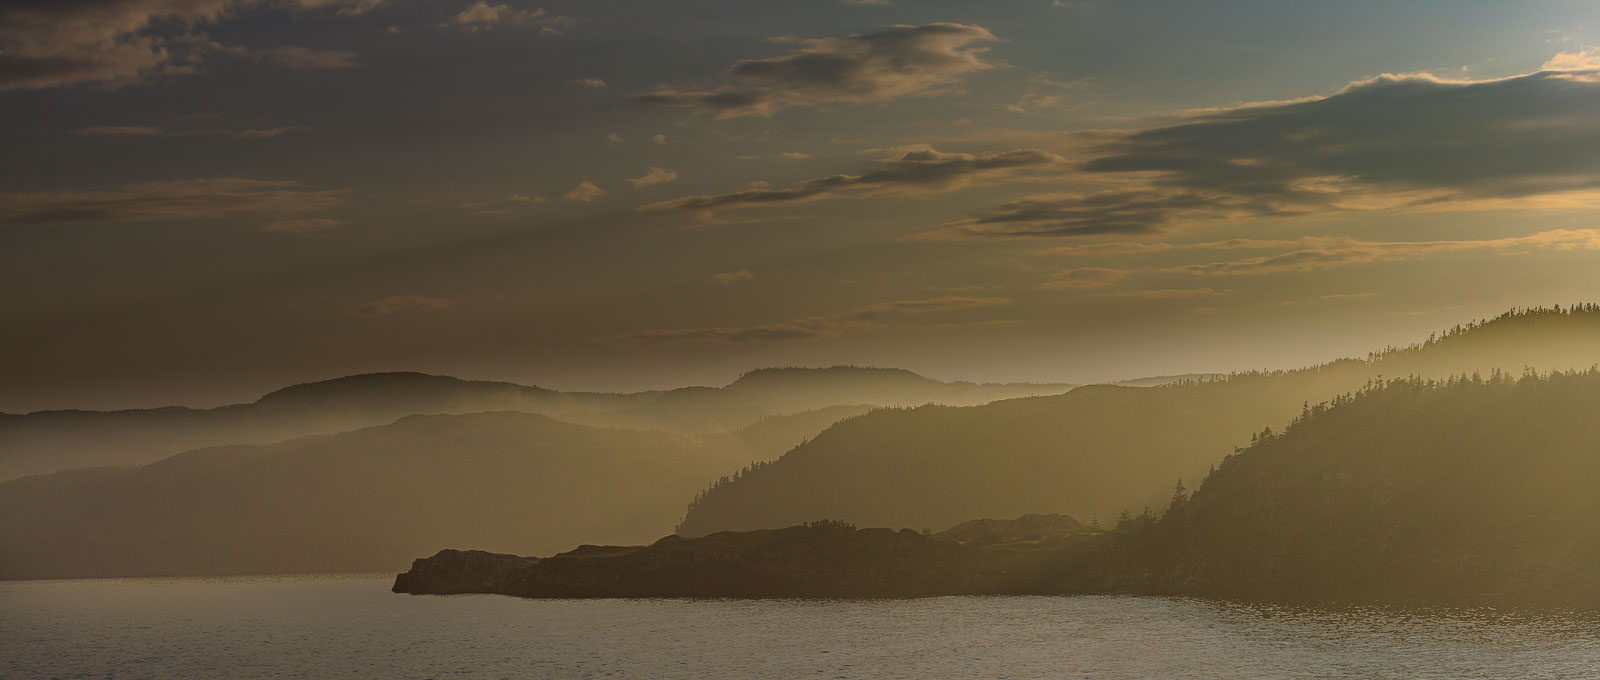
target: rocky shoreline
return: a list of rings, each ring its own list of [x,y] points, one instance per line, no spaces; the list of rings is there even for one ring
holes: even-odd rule
[[[720,533],[700,538],[667,537],[649,546],[588,546],[542,559],[475,551],[447,550],[414,562],[410,570],[397,576],[393,592],[416,594],[493,593],[536,598],[657,597],[761,598],[893,598],[1038,592],[1044,567],[1059,555],[1072,538],[1060,535],[998,545],[962,544],[909,530],[859,529],[836,523],[823,522],[783,529]]]

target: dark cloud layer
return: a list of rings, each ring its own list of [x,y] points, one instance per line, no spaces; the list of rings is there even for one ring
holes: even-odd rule
[[[194,27],[222,20],[236,13],[262,6],[333,10],[340,14],[358,14],[380,4],[381,0],[105,0],[10,0],[0,5],[0,90],[49,88],[85,83],[120,86],[194,71],[196,61],[202,54],[222,47],[189,33]],[[298,68],[324,68],[349,66],[354,55],[289,46],[254,51],[230,46],[225,51]]]
[[[1160,270],[1206,276],[1229,276],[1318,271],[1353,265],[1423,259],[1442,253],[1477,251],[1492,251],[1510,254],[1547,250],[1563,251],[1586,250],[1600,250],[1600,230],[1583,229],[1579,230],[1551,230],[1523,236],[1495,239],[1404,242],[1382,242],[1329,239],[1304,239],[1297,248],[1270,255],[1234,260],[1176,266]]]
[[[153,126],[99,125],[74,130],[72,134],[88,136],[129,137],[229,137],[239,139],[266,139],[286,134],[308,130],[308,126],[293,125],[269,128],[221,129],[220,128],[172,129]]]
[[[1554,229],[1518,236],[1491,239],[1418,241],[1374,241],[1345,238],[1310,236],[1288,240],[1232,239],[1220,241],[1180,243],[1134,241],[1084,244],[1051,251],[1062,255],[1139,254],[1180,251],[1226,251],[1237,250],[1276,251],[1264,255],[1162,267],[1077,267],[1063,270],[1041,284],[1039,288],[1072,291],[1092,291],[1107,295],[1128,295],[1126,291],[1100,292],[1124,282],[1129,277],[1145,273],[1180,274],[1207,277],[1232,277],[1314,272],[1378,263],[1418,261],[1453,253],[1486,252],[1508,255],[1526,255],[1538,252],[1600,251],[1600,229]]]
[[[642,206],[641,211],[706,211],[729,207],[780,204],[819,199],[857,192],[875,195],[909,192],[943,190],[962,186],[982,178],[1027,168],[1053,165],[1064,161],[1061,157],[1036,149],[1018,149],[987,155],[938,152],[930,147],[917,147],[885,162],[882,168],[860,175],[836,175],[810,180],[787,188],[775,189],[762,188],[717,195],[695,195]]]
[[[883,101],[905,96],[930,94],[946,88],[960,75],[992,67],[980,57],[983,49],[972,44],[996,40],[984,27],[950,23],[937,23],[920,26],[897,25],[877,32],[819,39],[782,39],[797,48],[786,56],[740,61],[726,74],[731,82],[717,88],[701,90],[662,87],[639,97],[642,104],[687,107],[716,113],[719,118],[772,114],[783,108],[833,102]]]
[[[1036,196],[1002,205],[992,214],[961,223],[959,229],[964,234],[1019,236],[1065,236],[1148,232],[1166,224],[1179,214],[1187,216],[1219,216],[1227,213],[1228,207],[1223,199],[1179,191],[1148,189],[1097,192],[1092,194],[1060,194]]]
[[[1385,76],[1355,83],[1335,95],[1309,100],[1205,112],[1180,125],[1137,131],[1092,147],[1074,179],[1135,181],[1137,188],[1087,194],[1034,197],[952,226],[959,234],[1043,236],[1148,232],[1180,222],[1207,218],[1318,214],[1344,210],[1458,208],[1600,188],[1600,70],[1547,71],[1494,81],[1447,81],[1425,76]]]
[[[303,213],[327,209],[338,204],[341,191],[311,187],[294,181],[235,178],[209,178],[203,179],[154,181],[132,184],[114,190],[19,193],[0,194],[0,225],[25,226],[200,219],[252,213],[279,214]]]

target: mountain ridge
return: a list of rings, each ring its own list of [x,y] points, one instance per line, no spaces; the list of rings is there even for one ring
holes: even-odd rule
[[[772,462],[754,465],[702,492],[692,501],[679,528],[685,536],[786,526],[833,517],[867,526],[926,526],[937,531],[972,517],[1056,512],[1091,519],[1163,502],[1172,478],[1195,479],[1264,426],[1281,426],[1308,405],[1354,391],[1382,376],[1415,374],[1438,378],[1500,369],[1515,373],[1530,365],[1548,369],[1583,369],[1600,363],[1600,305],[1576,305],[1570,308],[1528,308],[1458,327],[1411,346],[1374,352],[1366,359],[1343,359],[1295,370],[1241,372],[1211,380],[1191,380],[1150,387],[1087,385],[1058,395],[998,401],[979,406],[881,410],[840,423]]]
[[[728,433],[770,416],[802,413],[836,405],[892,405],[942,400],[971,403],[1068,387],[1004,383],[975,392],[965,383],[944,383],[921,377],[916,390],[893,388],[864,390],[843,388],[795,390],[772,384],[759,393],[713,387],[692,387],[631,393],[562,392],[515,383],[471,380],[415,372],[361,374],[292,385],[269,392],[253,402],[202,409],[175,407],[113,411],[41,411],[28,414],[0,414],[0,480],[79,467],[148,463],[181,451],[231,443],[268,444],[305,435],[347,431],[384,424],[411,414],[457,414],[509,410],[539,413],[561,420],[598,427],[668,430],[686,434]],[[899,369],[878,369],[886,372],[872,376],[896,375]]]
[[[717,532],[701,537],[669,536],[645,546],[589,546],[542,559],[448,549],[419,560],[394,579],[394,592],[417,594],[491,593],[538,598],[602,597],[881,598],[987,595],[1142,594],[1295,603],[1600,610],[1600,497],[1592,492],[1600,463],[1600,368],[1581,372],[1380,381],[1303,411],[1281,433],[1263,428],[1251,444],[1224,459],[1191,496],[1180,481],[1163,511],[1121,516],[1115,528],[1083,527],[1069,517],[1032,515],[1010,520],[972,520],[943,535],[822,520],[785,528]]]
[[[733,434],[692,436],[660,431],[589,427],[533,413],[505,412],[411,415],[388,424],[343,433],[311,435],[273,444],[231,444],[186,451],[146,465],[67,470],[0,483],[0,579],[169,576],[392,570],[415,555],[461,539],[491,549],[528,552],[562,550],[595,539],[622,542],[650,539],[668,531],[684,498],[735,465],[776,455],[807,432],[828,415],[767,423],[769,431],[746,439]]]

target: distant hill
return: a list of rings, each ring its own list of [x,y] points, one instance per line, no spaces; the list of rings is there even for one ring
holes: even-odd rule
[[[974,404],[997,399],[1065,391],[1071,386],[942,383],[903,371],[838,367],[830,369],[787,369],[753,372],[727,388],[697,387],[627,394],[564,392],[502,382],[474,381],[417,373],[375,373],[291,386],[266,395],[255,402],[209,409],[169,408],[106,412],[50,411],[21,415],[0,413],[0,481],[73,468],[147,463],[183,451],[210,446],[271,443],[301,436],[347,431],[389,423],[412,414],[461,414],[496,411],[536,413],[589,426],[655,429],[694,435],[732,431],[771,416],[799,413],[839,405]]]
[[[935,538],[964,543],[977,541],[992,542],[1037,540],[1053,536],[1063,536],[1081,533],[1085,528],[1083,524],[1070,516],[1055,514],[1048,515],[1028,514],[1014,519],[994,519],[990,518],[967,520],[947,530],[930,535]]]
[[[752,452],[751,460],[773,460],[791,448],[812,438],[837,422],[865,414],[877,407],[863,405],[848,405],[829,407],[785,415],[770,416],[726,434]]]
[[[1568,309],[1518,310],[1485,322],[1466,325],[1413,346],[1299,370],[1238,374],[1210,381],[1181,381],[1157,387],[1084,386],[1062,395],[1003,401],[965,409],[935,406],[878,411],[842,422],[771,463],[752,466],[701,494],[692,502],[678,531],[685,536],[789,526],[824,518],[843,519],[860,525],[943,529],[973,517],[1062,512],[1081,519],[1108,521],[1127,508],[1137,515],[1145,505],[1162,507],[1176,478],[1195,480],[1263,427],[1284,425],[1309,405],[1358,390],[1377,378],[1415,375],[1434,378],[1500,369],[1519,375],[1525,366],[1550,370],[1594,367],[1600,360],[1600,307],[1586,305]]]
[[[446,550],[412,563],[411,569],[398,575],[392,591],[413,594],[493,593],[539,598],[652,597],[749,598],[885,598],[1023,592],[1051,553],[1034,548],[965,544],[925,536],[911,530],[861,529],[835,522],[820,522],[802,526],[747,532],[725,532],[690,540],[672,535],[647,546],[588,546],[542,559],[477,551]]]
[[[1196,373],[1192,374],[1168,375],[1147,377],[1117,381],[1109,384],[1133,387],[1147,387],[1186,382],[1207,381],[1213,381],[1227,378],[1229,374],[1211,373]]]
[[[539,388],[505,383],[473,381],[415,373],[384,373],[353,376],[289,387],[269,393],[253,403],[202,409],[175,407],[105,412],[83,411],[46,411],[22,415],[0,414],[0,480],[81,467],[144,464],[183,451],[210,446],[269,443],[307,435],[338,432],[389,423],[411,414],[467,413],[498,410],[551,411],[564,400],[557,393]]]
[[[1066,590],[1187,593],[1268,599],[1504,602],[1600,609],[1600,371],[1548,377],[1460,379],[1436,386],[1413,380],[1391,382],[1306,413],[1281,434],[1267,434],[1242,453],[1228,457],[1189,500],[1175,503],[1159,522],[1112,533],[1101,549],[1059,571]]]
[[[410,416],[393,424],[266,445],[233,445],[186,452],[143,467],[75,470],[0,483],[0,579],[398,570],[415,557],[452,544],[541,555],[589,542],[640,542],[668,533],[686,498],[726,472],[751,461],[769,459],[857,408],[770,418],[748,430],[694,437],[657,431],[598,429],[519,412]]]
[[[727,387],[726,391],[755,396],[758,402],[783,412],[815,409],[842,403],[858,403],[882,406],[913,406],[931,403],[954,405],[975,405],[1003,399],[1063,393],[1074,386],[1066,384],[1031,384],[944,382],[936,381],[906,370],[849,366],[835,366],[826,368],[806,368],[792,367],[760,369],[746,373]],[[850,401],[840,402],[841,395]]]
[[[589,546],[543,559],[449,549],[416,561],[395,580],[395,592],[440,594],[482,592],[534,597],[789,597],[872,598],[983,594],[1178,594],[1279,601],[1488,606],[1507,611],[1530,606],[1600,611],[1600,417],[1600,370],[1513,379],[1502,374],[1437,382],[1414,379],[1373,382],[1357,393],[1306,409],[1281,434],[1263,429],[1251,446],[1226,458],[1191,497],[1180,485],[1158,511],[1122,518],[1110,531],[1083,527],[1069,517],[1032,515],[1010,520],[973,520],[939,535],[822,521],[785,528],[665,538],[646,546]]]

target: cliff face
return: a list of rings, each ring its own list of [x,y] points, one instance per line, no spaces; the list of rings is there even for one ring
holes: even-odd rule
[[[1024,547],[975,547],[929,538],[911,530],[857,529],[833,523],[740,533],[726,532],[695,539],[668,537],[648,547],[589,546],[543,559],[450,550],[414,562],[411,570],[396,577],[394,592],[415,594],[494,593],[527,597],[574,598],[600,597],[889,598],[946,595],[1035,592],[1040,586],[1032,581],[1052,552]]]

